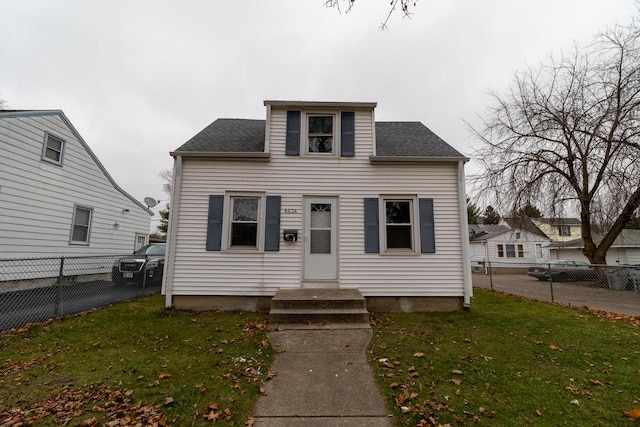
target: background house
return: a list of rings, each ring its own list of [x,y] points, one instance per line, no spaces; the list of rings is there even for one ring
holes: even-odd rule
[[[474,271],[486,273],[490,262],[494,272],[521,272],[533,264],[547,261],[549,257],[549,250],[545,247],[552,241],[547,237],[527,218],[505,218],[500,225],[469,225],[470,233],[469,241],[470,241],[471,264]]]
[[[547,236],[554,242],[564,242],[573,240],[581,236],[581,223],[579,219],[575,218],[531,218],[531,221]]]
[[[266,120],[218,119],[172,153],[175,159],[173,189],[163,289],[167,306],[196,309],[264,309],[280,288],[325,288],[358,289],[366,297],[369,310],[452,310],[469,303],[472,292],[468,256],[464,163],[468,160],[419,122],[374,122],[375,103],[265,101]]]
[[[612,247],[608,250],[606,259],[607,265],[634,264],[640,264],[640,230],[624,229],[613,243]],[[549,245],[551,259],[574,260],[589,262],[582,252],[584,246],[582,238],[564,242],[555,242]],[[594,240],[598,245],[604,236],[596,234]]]
[[[78,256],[131,253],[135,248],[145,244],[149,233],[151,211],[117,185],[61,110],[45,111],[0,111],[0,204],[2,211],[0,218],[0,258],[20,258]]]

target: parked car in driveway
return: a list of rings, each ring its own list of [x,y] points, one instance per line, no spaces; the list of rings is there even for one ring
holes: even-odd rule
[[[592,281],[596,279],[595,271],[590,264],[581,261],[565,260],[556,260],[534,266],[528,268],[528,275],[542,281],[547,280],[551,277],[552,281]]]
[[[632,290],[640,293],[640,265],[620,265],[622,266],[611,268],[608,273],[609,288],[616,290]]]
[[[160,283],[162,279],[165,258],[166,244],[149,244],[136,251],[130,256],[118,259],[114,264],[112,268],[112,280],[114,284],[119,286],[130,283],[143,284],[156,284]]]

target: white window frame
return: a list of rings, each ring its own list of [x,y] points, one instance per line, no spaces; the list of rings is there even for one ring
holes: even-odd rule
[[[544,257],[544,256],[541,243],[535,243],[536,258],[539,259],[543,259]]]
[[[569,237],[572,235],[571,232],[571,226],[567,225],[562,225],[558,227],[558,232],[559,236],[565,237]]]
[[[91,207],[80,205],[74,205],[71,227],[70,235],[69,240],[69,244],[74,245],[90,245],[90,240],[92,225],[94,209],[95,208]],[[78,210],[84,210],[89,212],[89,218],[87,228],[87,235],[86,240],[82,241],[78,240],[74,240],[74,231],[77,225],[76,220]],[[84,224],[80,224],[82,225],[77,226],[84,226]]]
[[[66,144],[66,140],[58,136],[45,131],[43,146],[41,157],[42,160],[49,163],[60,166],[63,166],[64,154]],[[58,150],[49,147],[49,139],[54,139],[60,142],[61,146],[59,152],[59,159],[57,160],[47,157],[47,150],[49,149],[57,152]]]
[[[149,237],[147,234],[141,233],[135,233],[134,244],[134,252],[141,248],[149,243]],[[144,243],[140,246],[138,246],[138,241],[140,238],[144,238]]]
[[[260,252],[264,251],[264,234],[266,217],[266,200],[265,193],[257,192],[238,192],[234,191],[225,193],[223,217],[222,246],[222,251],[243,252]],[[235,198],[251,198],[258,199],[258,216],[256,232],[256,247],[244,246],[231,246],[231,239],[233,212],[233,202]]]
[[[303,152],[305,156],[332,158],[340,156],[340,127],[339,120],[341,116],[339,112],[331,111],[305,111],[302,115],[301,125],[302,129],[301,129],[303,137],[302,139],[304,146]],[[333,127],[332,153],[325,153],[309,152],[309,119],[312,117],[324,117],[331,116]]]
[[[404,195],[381,195],[379,198],[379,210],[380,254],[387,255],[420,255],[419,220],[418,199],[417,195]],[[409,202],[410,206],[411,244],[411,248],[387,248],[387,241],[386,202],[396,201]]]

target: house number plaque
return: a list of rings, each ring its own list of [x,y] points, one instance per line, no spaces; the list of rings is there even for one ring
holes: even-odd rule
[[[284,209],[284,213],[287,214],[297,214],[298,212],[298,210],[296,209]]]

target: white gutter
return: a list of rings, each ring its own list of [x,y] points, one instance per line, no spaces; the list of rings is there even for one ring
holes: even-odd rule
[[[182,155],[177,155],[174,160],[172,191],[170,205],[170,211],[167,235],[166,260],[163,275],[162,291],[165,295],[165,308],[172,308],[172,293],[174,272],[175,260],[175,255],[177,228],[179,214],[182,177]]]
[[[459,212],[461,228],[462,266],[464,289],[464,306],[469,307],[473,293],[469,249],[469,231],[466,204],[466,192],[464,166],[464,160],[460,160],[458,163],[458,185],[459,207]]]

